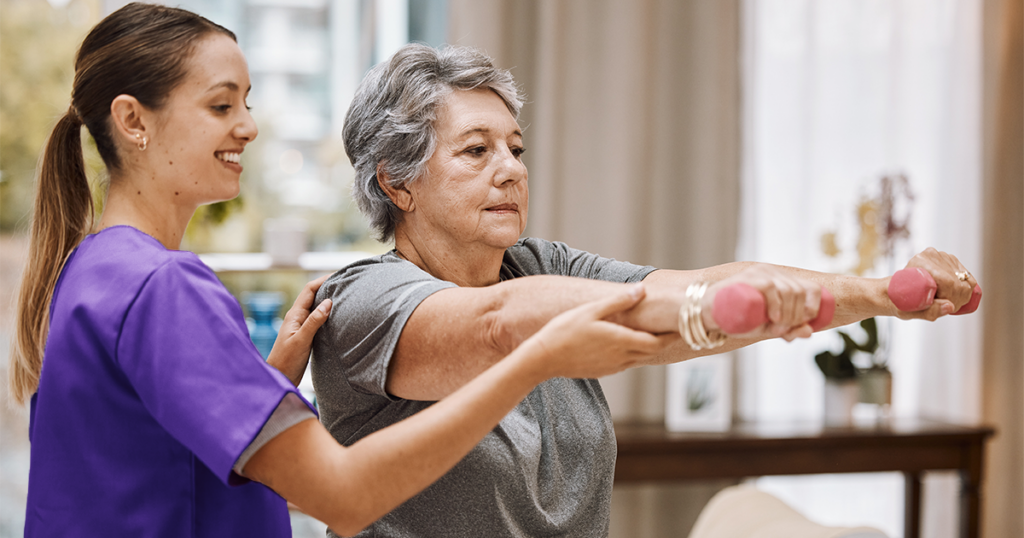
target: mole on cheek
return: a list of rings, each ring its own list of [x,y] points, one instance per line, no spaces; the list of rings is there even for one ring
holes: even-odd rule
[[[169,161],[169,165],[173,165],[173,161]]]
[[[176,191],[175,194],[176,196],[179,195],[179,192]]]
[[[141,195],[141,191],[137,191],[137,194],[140,195]]]

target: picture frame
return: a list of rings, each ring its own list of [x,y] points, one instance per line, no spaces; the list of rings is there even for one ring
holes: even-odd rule
[[[667,365],[665,426],[667,430],[676,432],[697,431],[725,431],[730,428],[732,421],[732,366],[733,358],[730,353],[693,359],[684,362]]]

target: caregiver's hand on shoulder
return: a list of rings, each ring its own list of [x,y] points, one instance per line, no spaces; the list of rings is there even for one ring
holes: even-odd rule
[[[322,302],[312,311],[313,302],[319,288],[329,275],[327,275],[307,283],[284,318],[274,345],[266,362],[278,369],[297,386],[305,372],[311,349],[312,340],[316,332],[327,320],[332,306],[331,300],[327,299]]]
[[[543,363],[539,366],[544,369],[546,377],[595,378],[615,373],[640,364],[643,358],[657,354],[679,339],[679,335],[675,333],[656,335],[632,329],[606,319],[635,306],[645,297],[643,284],[635,284],[609,297],[581,305],[565,312],[552,319],[539,331],[522,344],[541,349],[537,355]]]

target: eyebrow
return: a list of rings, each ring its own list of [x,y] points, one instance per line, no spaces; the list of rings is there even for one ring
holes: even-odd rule
[[[491,129],[484,127],[478,127],[476,128],[471,128],[462,132],[457,136],[461,139],[475,133],[482,133],[486,134],[491,132]],[[512,134],[520,137],[521,139],[523,136],[520,128],[516,128]]]
[[[206,91],[210,92],[218,89],[224,87],[232,91],[239,91],[239,86],[235,82],[229,81],[224,81],[213,85]],[[247,88],[246,93],[251,92],[251,85]]]

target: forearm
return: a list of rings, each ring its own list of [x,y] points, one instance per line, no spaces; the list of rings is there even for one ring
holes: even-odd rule
[[[895,314],[895,308],[890,301],[886,290],[889,278],[870,278],[817,272],[798,268],[782,267],[795,276],[815,282],[828,289],[836,299],[836,309],[832,322],[822,330],[843,326],[876,316],[890,316]]]
[[[767,264],[761,264],[776,268],[796,278],[810,281],[828,289],[836,299],[836,310],[832,321],[826,328],[839,327],[871,317],[885,315],[893,315],[895,310],[886,292],[888,278],[871,278],[825,273],[792,267]],[[649,295],[660,297],[668,297],[671,290],[683,289],[691,283],[697,281],[716,283],[738,274],[744,270],[760,264],[754,262],[735,262],[698,270],[690,271],[658,270],[650,274],[643,282],[648,286]]]
[[[480,440],[546,376],[537,357],[541,350],[527,344],[503,361],[440,402],[406,420],[370,435],[348,448],[339,446],[319,424],[300,424],[281,434],[257,453],[246,467],[247,475],[266,484],[310,515],[325,522],[337,533],[344,535],[355,534],[434,482],[461,460]]]

